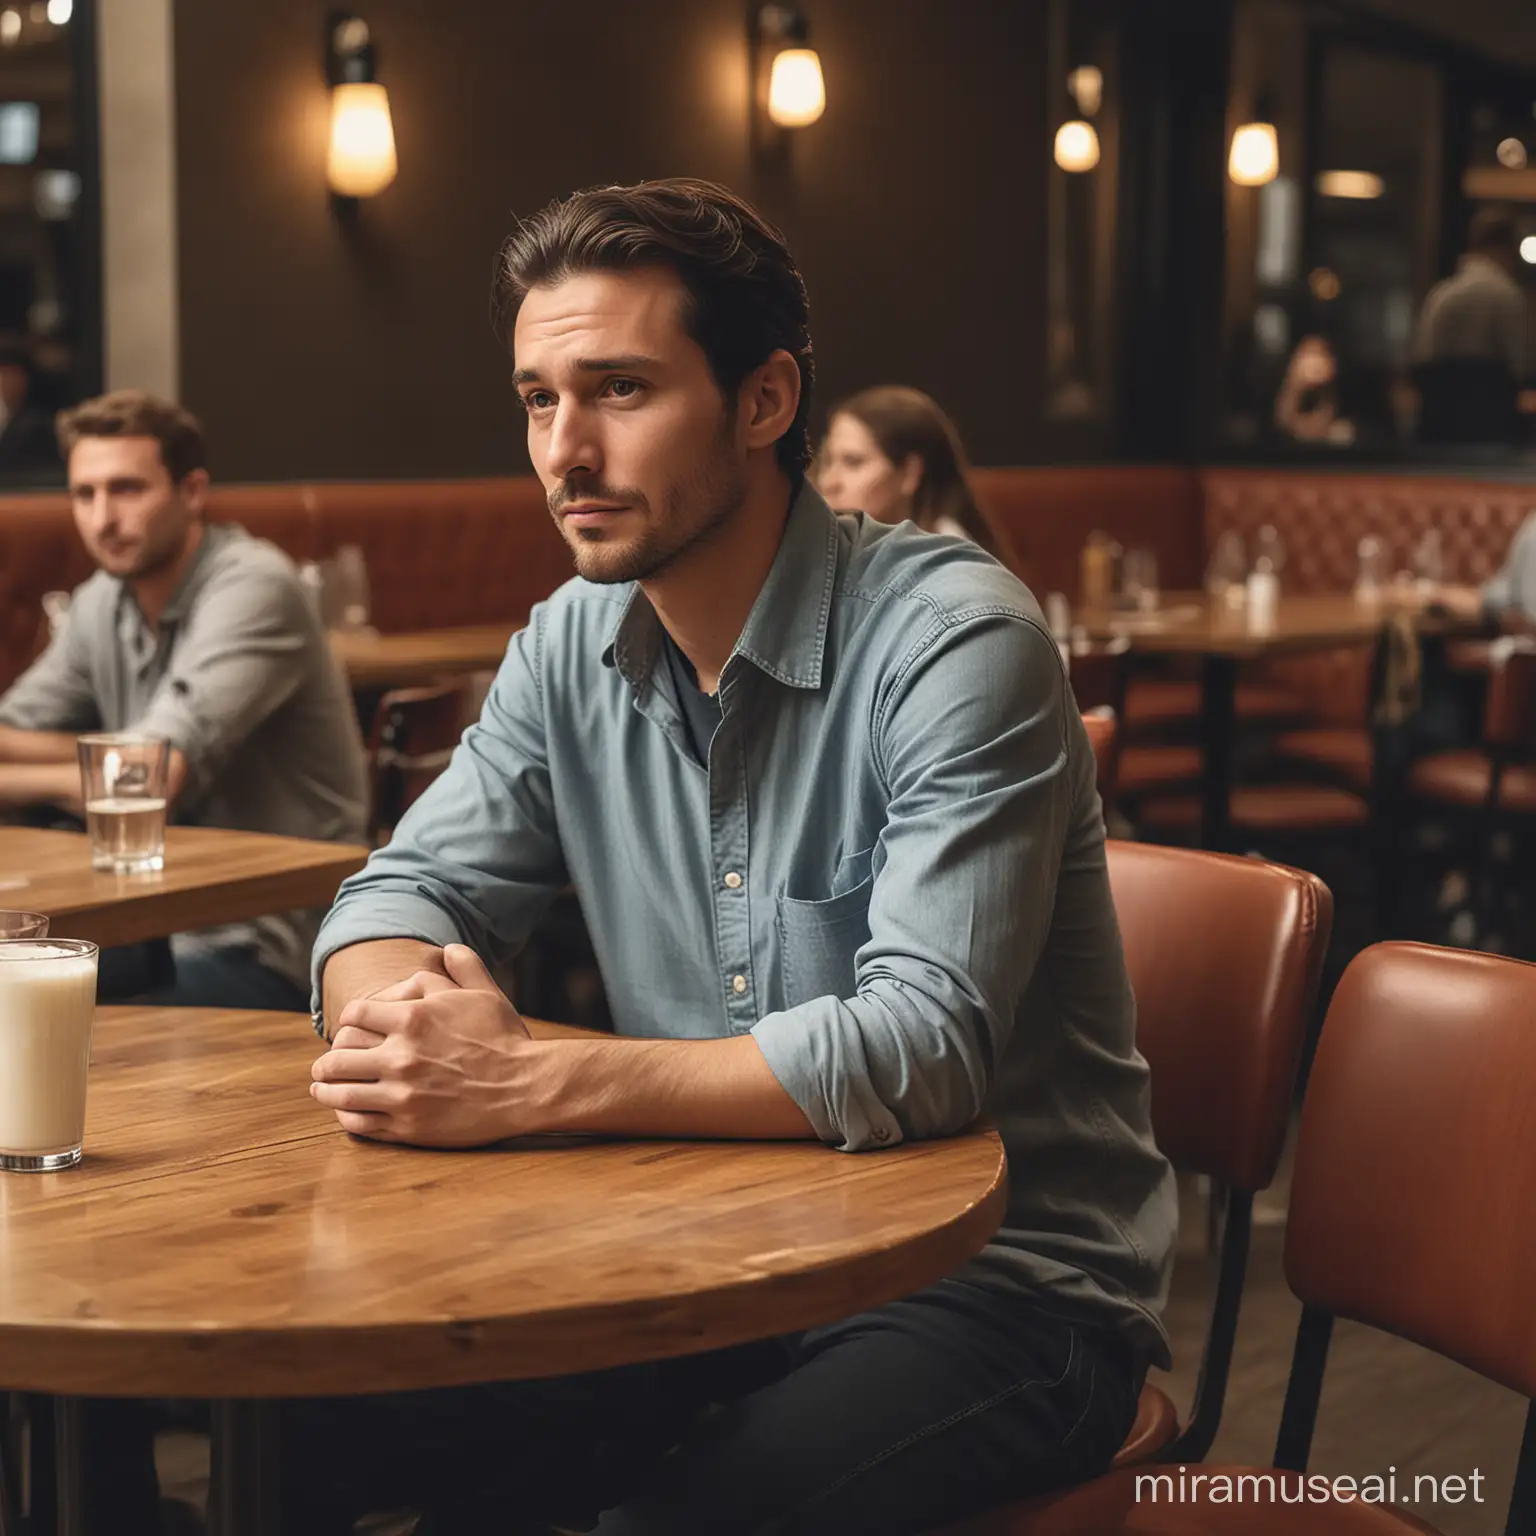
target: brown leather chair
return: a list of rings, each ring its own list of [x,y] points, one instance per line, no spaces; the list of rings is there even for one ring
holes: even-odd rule
[[[1112,840],[1107,845],[1110,878],[1138,1011],[1137,1045],[1151,1067],[1153,1124],[1159,1145],[1180,1170],[1208,1175],[1225,1193],[1219,1279],[1191,1417],[1182,1429],[1173,1402],[1155,1385],[1144,1387],[1135,1424],[1113,1464],[1128,1468],[1161,1459],[1199,1460],[1214,1439],[1222,1411],[1248,1255],[1253,1195],[1270,1184],[1283,1149],[1296,1074],[1331,929],[1332,897],[1326,885],[1311,874],[1252,859]],[[1034,1505],[1029,1501],[951,1528],[944,1536],[1012,1536]]]
[[[428,687],[398,689],[383,694],[376,707],[369,734],[368,748],[372,785],[369,838],[377,846],[387,841],[400,818],[445,767],[466,725],[467,683],[462,679]]]
[[[1486,933],[1499,916],[1500,896],[1492,851],[1495,834],[1506,825],[1536,816],[1536,649],[1496,649],[1490,657],[1482,743],[1479,748],[1432,753],[1416,761],[1408,772],[1407,787],[1411,798],[1448,808],[1465,820],[1475,851],[1476,884],[1475,899],[1480,931]]]
[[[1335,993],[1312,1072],[1302,1117],[1285,1250],[1287,1280],[1303,1306],[1272,1473],[1306,1472],[1333,1321],[1342,1317],[1379,1328],[1439,1352],[1528,1398],[1536,1396],[1536,1330],[1531,1327],[1530,1299],[1536,1292],[1536,1235],[1529,1218],[1536,1195],[1536,1121],[1530,1113],[1529,1086],[1536,1074],[1536,1033],[1530,1026],[1536,967],[1500,958],[1413,944],[1377,944],[1356,957]],[[1041,1500],[1008,1531],[1023,1536],[1391,1536],[1433,1532],[1433,1526],[1381,1503],[1179,1502],[1139,1498],[1134,1469]],[[1507,1536],[1529,1536],[1536,1528],[1536,1412],[1531,1408],[1505,1527]],[[1263,1474],[1262,1469],[1213,1466],[1198,1469],[1211,1477]]]

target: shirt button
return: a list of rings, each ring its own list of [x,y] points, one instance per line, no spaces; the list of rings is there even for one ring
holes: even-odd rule
[[[737,871],[730,871],[724,875],[723,880],[725,886],[730,889],[734,890],[740,888],[742,884],[742,877]]]
[[[732,978],[731,986],[734,992],[739,995],[744,993],[747,988],[747,981],[744,975],[738,974]]]

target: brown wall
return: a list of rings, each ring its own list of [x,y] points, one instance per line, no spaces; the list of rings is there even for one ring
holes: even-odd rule
[[[473,475],[526,468],[505,357],[488,331],[487,296],[494,254],[513,217],[579,185],[671,174],[713,176],[747,192],[784,226],[810,285],[822,404],[869,383],[901,380],[927,388],[953,409],[978,462],[1018,462],[1049,452],[1040,424],[1044,182],[1048,121],[1042,66],[1045,5],[979,0],[805,0],[829,89],[826,117],[797,136],[787,176],[748,156],[745,6],[737,0],[569,0],[550,6],[498,0],[368,0],[359,7],[373,26],[395,122],[401,173],[349,229],[333,218],[324,189],[323,0],[177,0],[175,9],[182,396],[208,422],[218,473],[228,479]]]

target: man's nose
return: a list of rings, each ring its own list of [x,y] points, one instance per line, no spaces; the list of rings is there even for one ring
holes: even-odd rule
[[[562,401],[557,409],[547,441],[546,472],[549,477],[564,480],[578,474],[598,475],[602,469],[602,454],[591,416],[577,401]]]

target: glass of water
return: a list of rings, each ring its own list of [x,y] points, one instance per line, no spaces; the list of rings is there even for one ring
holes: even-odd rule
[[[49,920],[45,915],[27,912],[0,910],[0,940],[11,939],[31,939],[45,937],[48,932]]]
[[[84,803],[94,869],[117,873],[153,871],[163,869],[169,746],[163,738],[125,733],[83,735],[77,740]]]

